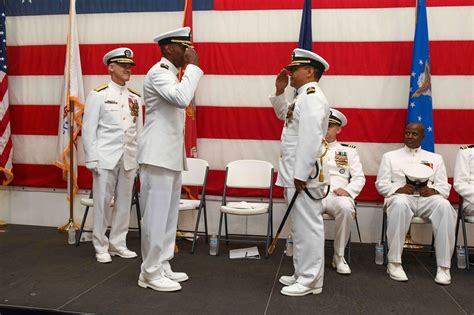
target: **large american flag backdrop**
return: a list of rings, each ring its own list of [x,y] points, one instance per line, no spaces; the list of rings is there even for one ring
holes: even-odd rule
[[[225,165],[235,159],[262,159],[278,165],[280,135],[283,124],[276,119],[267,97],[274,91],[274,79],[281,67],[289,62],[291,52],[297,45],[303,0],[194,0],[194,39],[205,74],[196,93],[197,117],[198,157],[208,160],[211,166],[207,189],[210,194],[220,194],[223,186]],[[368,201],[381,200],[373,185],[382,153],[401,147],[407,114],[415,20],[415,0],[313,0],[312,25],[314,50],[330,62],[331,68],[321,81],[321,85],[331,105],[340,109],[348,116],[349,124],[340,135],[339,140],[357,145],[367,177],[367,183],[358,200]],[[12,135],[14,151],[14,185],[46,187],[65,187],[60,170],[54,166],[58,124],[60,95],[64,68],[69,0],[6,0],[9,83]],[[427,0],[427,9],[430,46],[436,152],[444,156],[450,178],[452,176],[456,152],[459,145],[474,142],[474,79],[474,0]],[[160,57],[158,47],[151,41],[156,34],[182,26],[184,1],[133,0],[77,0],[78,29],[85,93],[110,80],[101,57],[109,50],[124,45],[133,48],[137,64],[130,86],[140,90],[145,73]],[[79,184],[81,188],[91,188],[91,176],[85,168],[81,148],[79,149]]]

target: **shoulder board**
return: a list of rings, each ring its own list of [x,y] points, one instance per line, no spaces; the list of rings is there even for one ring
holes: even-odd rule
[[[165,69],[168,70],[169,70],[169,66],[167,65],[168,64],[162,63],[161,62],[160,67]]]
[[[307,94],[312,94],[316,92],[316,91],[315,87],[308,87],[306,90],[306,94],[309,95]]]
[[[465,150],[463,149],[474,148],[474,144],[469,145],[461,146],[460,149]]]
[[[356,148],[356,146],[351,144],[349,144],[341,143],[342,146],[353,148]]]
[[[139,97],[141,97],[141,95],[136,91],[130,88],[127,88],[129,92],[130,92],[138,96]]]
[[[93,90],[97,92],[98,92],[108,88],[108,84],[103,84],[105,85],[102,85],[98,87],[95,89]]]

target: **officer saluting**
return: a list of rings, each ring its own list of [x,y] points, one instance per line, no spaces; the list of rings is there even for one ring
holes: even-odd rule
[[[142,205],[144,209],[142,236],[142,252],[143,260],[138,282],[139,287],[148,288],[160,291],[176,291],[181,289],[179,282],[187,281],[188,277],[186,273],[172,271],[169,261],[173,258],[181,187],[181,171],[186,169],[186,162],[184,144],[185,109],[192,99],[203,72],[198,66],[198,55],[192,46],[190,28],[186,27],[158,35],[154,40],[160,47],[163,58],[148,71],[144,81],[144,97],[146,105],[146,120],[143,132],[139,142],[138,160],[140,164],[140,170],[142,187],[141,192]],[[181,82],[177,79],[178,68],[187,65]]]
[[[142,127],[141,98],[139,94],[126,86],[131,76],[131,67],[135,66],[132,49],[124,47],[112,50],[103,56],[103,62],[107,67],[112,81],[90,92],[87,98],[83,120],[82,133],[86,166],[93,174],[93,195],[94,207],[93,244],[95,249],[97,261],[103,263],[111,262],[111,256],[117,255],[123,258],[132,258],[137,257],[136,253],[128,249],[126,245],[126,236],[128,231],[133,182],[139,165],[136,160],[138,135]],[[113,196],[115,201],[111,216],[112,220],[110,234],[108,240],[105,234],[108,224],[107,219],[111,209],[110,204]]]
[[[324,71],[328,70],[329,64],[320,56],[310,51],[302,49],[294,49],[291,63],[282,70],[278,75],[275,82],[276,92],[270,99],[277,117],[285,121],[281,139],[281,153],[278,176],[276,184],[283,187],[286,201],[291,200],[296,191],[301,192],[297,197],[290,215],[293,229],[294,252],[293,259],[295,271],[293,276],[282,276],[279,281],[286,286],[282,288],[281,293],[290,296],[301,296],[309,294],[318,294],[322,292],[324,268],[324,227],[322,215],[321,200],[314,200],[301,191],[305,188],[315,197],[321,197],[321,182],[316,170],[315,162],[318,161],[323,149],[322,142],[327,132],[329,116],[329,108],[328,103],[318,83]],[[288,84],[288,72],[290,76],[290,85],[297,90],[297,95],[294,101],[290,104],[286,100],[284,90]]]
[[[323,199],[323,210],[335,217],[335,224],[336,230],[334,242],[334,252],[332,265],[339,274],[350,274],[351,270],[344,258],[344,250],[349,238],[351,227],[355,213],[355,202],[354,200],[361,191],[365,183],[365,178],[359,156],[354,146],[348,144],[344,144],[337,141],[337,136],[347,123],[347,119],[345,115],[336,109],[332,108],[329,120],[329,125],[326,138],[329,144],[329,150],[324,159],[326,165],[329,170],[331,185],[331,191],[327,198]]]

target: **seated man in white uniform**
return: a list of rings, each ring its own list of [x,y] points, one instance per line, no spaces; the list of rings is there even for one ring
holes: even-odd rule
[[[442,156],[421,149],[421,145],[424,135],[423,125],[419,123],[409,123],[405,129],[404,140],[405,146],[400,149],[385,153],[382,158],[376,181],[376,187],[379,193],[385,197],[385,205],[387,213],[387,219],[388,259],[387,272],[392,279],[398,281],[407,281],[408,279],[402,267],[402,253],[406,235],[410,226],[411,220],[414,215],[431,220],[435,242],[437,267],[436,283],[446,285],[451,283],[450,268],[452,255],[454,248],[456,212],[447,199],[450,191],[450,185],[447,180],[446,170]],[[428,180],[427,185],[418,188],[408,181],[402,169],[412,163],[420,163],[430,166],[433,170],[433,174]]]
[[[87,98],[83,120],[82,133],[82,138],[84,146],[86,167],[93,172],[93,235],[92,239],[98,262],[107,263],[112,261],[111,256],[117,255],[123,258],[134,258],[138,255],[126,247],[126,237],[129,227],[130,209],[134,179],[138,169],[137,156],[137,140],[142,126],[141,95],[126,86],[131,76],[131,67],[135,66],[132,49],[126,48],[117,48],[106,54],[103,58],[103,62],[107,67],[112,81],[91,91]],[[111,216],[111,226],[109,238],[105,235],[111,210],[110,203],[115,195],[115,201]]]
[[[355,199],[361,191],[365,183],[365,178],[361,162],[355,146],[341,143],[337,141],[337,135],[341,132],[343,127],[347,124],[347,119],[345,115],[332,107],[329,121],[329,125],[325,140],[329,143],[329,150],[324,158],[324,162],[329,171],[331,187],[331,191],[327,197],[323,200],[323,211],[331,215],[335,218],[335,223],[334,254],[332,263],[332,267],[340,274],[350,274],[351,270],[344,257],[344,253],[345,247],[349,239],[351,228],[355,214]]]
[[[474,145],[470,145],[461,147],[458,153],[454,170],[454,188],[459,195],[463,198],[463,204],[464,210],[466,215],[470,216],[474,216]]]

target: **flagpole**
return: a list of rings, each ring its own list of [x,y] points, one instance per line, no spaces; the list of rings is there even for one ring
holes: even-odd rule
[[[74,223],[74,153],[74,118],[75,110],[74,101],[70,97],[70,66],[71,54],[72,32],[72,12],[73,0],[70,0],[69,23],[69,30],[67,48],[67,95],[66,99],[69,110],[69,120],[68,124],[69,132],[69,185],[68,183],[69,191],[69,218],[68,223],[58,227],[58,232],[66,232],[70,230],[70,229],[79,230],[79,225]]]

